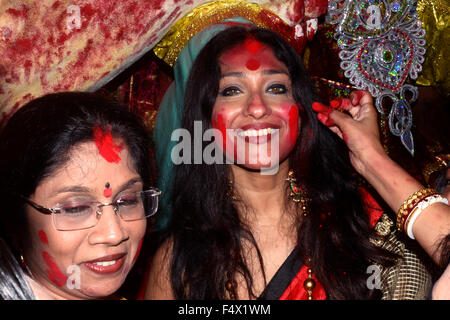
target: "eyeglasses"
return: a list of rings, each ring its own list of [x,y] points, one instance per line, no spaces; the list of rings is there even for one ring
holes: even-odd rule
[[[74,200],[70,200],[66,203],[59,204],[54,208],[49,208],[41,206],[26,198],[22,197],[25,202],[43,214],[51,214],[56,229],[62,231],[68,231],[86,229],[96,226],[102,214],[102,208],[106,206],[112,206],[115,213],[124,221],[133,221],[145,219],[155,214],[158,208],[158,201],[161,191],[155,188],[144,191],[136,192],[120,195],[118,199],[111,203],[107,203],[84,201],[80,199]]]

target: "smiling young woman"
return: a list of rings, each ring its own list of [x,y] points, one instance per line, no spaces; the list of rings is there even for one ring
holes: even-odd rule
[[[354,92],[351,98],[333,102],[332,106],[345,108],[347,115],[319,103],[315,91],[299,56],[283,39],[270,30],[248,27],[231,27],[211,39],[199,53],[192,67],[187,84],[183,109],[182,128],[194,134],[194,123],[201,121],[204,129],[216,128],[226,140],[215,140],[229,162],[195,164],[183,163],[177,166],[172,198],[173,212],[166,229],[161,232],[161,245],[156,253],[151,267],[146,297],[152,299],[422,299],[429,297],[432,279],[415,253],[399,239],[392,222],[366,190],[360,188],[355,170],[369,181],[389,205],[397,210],[408,196],[422,187],[386,156],[378,138],[376,113],[369,95],[364,92]],[[449,206],[439,203],[430,207],[444,222],[428,233],[416,222],[414,233],[423,247],[429,249],[450,230]],[[262,173],[267,161],[260,156],[268,141],[279,136],[279,169],[269,175]],[[384,276],[375,285],[370,284],[368,271],[374,268]],[[426,220],[434,214],[426,213],[417,218]],[[209,141],[192,141],[205,147]],[[236,153],[239,143],[245,147]],[[427,250],[433,258],[436,250]]]
[[[6,299],[32,298],[41,299],[88,299],[111,298],[124,282],[135,262],[146,233],[146,218],[156,213],[159,191],[151,188],[150,164],[148,154],[147,132],[139,117],[131,113],[121,106],[102,97],[87,93],[72,92],[52,94],[37,99],[22,107],[9,121],[0,136],[0,160],[1,236],[9,246],[2,246],[2,257],[10,249],[14,254],[1,262],[0,296]],[[15,281],[19,281],[25,294],[16,291]],[[19,263],[22,267],[9,269]]]

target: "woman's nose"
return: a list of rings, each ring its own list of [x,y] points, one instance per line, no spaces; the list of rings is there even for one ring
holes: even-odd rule
[[[269,106],[264,100],[260,93],[256,92],[255,92],[253,93],[252,93],[248,100],[246,110],[246,114],[256,119],[259,119],[265,117],[263,116],[269,115],[271,111]]]
[[[116,245],[122,242],[127,239],[129,235],[123,225],[124,222],[117,213],[113,206],[104,206],[99,209],[101,213],[98,217],[99,220],[97,224],[92,230],[91,234],[89,236],[89,240],[90,244],[101,244]]]

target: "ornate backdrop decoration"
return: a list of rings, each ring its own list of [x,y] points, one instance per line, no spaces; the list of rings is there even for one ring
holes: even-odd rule
[[[383,100],[391,100],[392,104],[388,117],[389,129],[393,135],[400,137],[402,143],[410,153],[414,156],[414,143],[411,131],[412,121],[412,113],[410,104],[417,99],[418,91],[416,87],[405,83],[408,77],[416,79],[424,61],[425,47],[425,32],[417,16],[415,0],[329,0],[327,22],[331,24],[337,24],[335,38],[341,50],[339,54],[341,61],[340,65],[349,81],[359,89],[369,91],[375,99],[375,105],[380,113],[384,115]]]

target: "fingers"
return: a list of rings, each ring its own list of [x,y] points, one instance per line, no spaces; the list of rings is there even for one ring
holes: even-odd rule
[[[323,104],[318,102],[314,102],[312,105],[312,109],[317,112],[318,112],[317,117],[320,122],[329,127],[333,126],[335,125],[334,121],[330,118],[330,113],[333,112],[333,108],[331,108]]]
[[[350,95],[349,97],[352,104],[355,106],[357,105],[373,104],[373,99],[371,95],[368,91],[353,91]]]
[[[346,136],[336,124],[334,120],[330,117],[333,116],[334,119],[339,119],[339,121],[341,121],[340,116],[347,117],[349,116],[343,114],[340,112],[333,112],[336,111],[332,108],[317,102],[314,102],[312,106],[313,110],[317,112],[318,112],[317,117],[320,122],[326,126],[333,132],[338,135],[342,140],[343,138],[345,142],[346,140]]]

